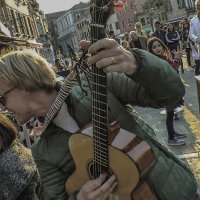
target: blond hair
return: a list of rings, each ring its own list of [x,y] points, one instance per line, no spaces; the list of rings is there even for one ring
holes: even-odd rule
[[[137,28],[137,26],[140,26],[142,29],[142,24],[140,22],[136,22],[135,24],[135,28]]]
[[[12,52],[1,57],[0,60],[0,81],[5,82],[5,83],[22,90],[33,91],[40,89],[50,90],[54,88],[56,83],[56,78],[55,74],[52,69],[48,66],[48,64],[45,59],[38,55],[30,53],[24,52]]]
[[[196,0],[195,2],[195,6],[196,8],[199,1],[200,3],[200,0]]]

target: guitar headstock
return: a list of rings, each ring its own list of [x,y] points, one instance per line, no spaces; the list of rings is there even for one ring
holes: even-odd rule
[[[100,24],[105,26],[110,16],[113,12],[114,2],[114,0],[91,0],[90,3],[90,10],[92,21],[92,23]]]

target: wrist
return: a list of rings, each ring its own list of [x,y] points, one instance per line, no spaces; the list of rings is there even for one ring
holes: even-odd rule
[[[127,71],[125,73],[130,76],[134,74],[135,74],[138,69],[138,64],[137,57],[133,54],[131,52],[132,61],[130,63],[132,64],[127,67]]]

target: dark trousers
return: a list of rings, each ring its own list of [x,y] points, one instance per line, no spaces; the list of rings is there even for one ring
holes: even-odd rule
[[[181,72],[184,73],[184,70],[183,63],[182,59],[180,60],[181,64]]]
[[[174,132],[175,134],[173,124],[174,110],[170,111],[167,111],[166,116],[166,125],[168,133],[168,138],[169,140],[173,140],[174,138]]]
[[[187,61],[189,66],[191,66],[191,49],[190,48],[186,48],[186,55]]]
[[[195,66],[196,64],[195,69],[195,75],[200,75],[200,60],[195,60]]]
[[[199,194],[197,194],[195,200],[200,200],[200,198]]]

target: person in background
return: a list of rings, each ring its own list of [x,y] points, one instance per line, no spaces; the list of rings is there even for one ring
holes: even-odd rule
[[[130,47],[128,42],[124,40],[123,42],[122,40],[122,47],[127,50],[130,50]]]
[[[180,37],[179,33],[176,31],[174,26],[173,23],[168,23],[167,28],[168,26],[168,30],[165,36],[165,38],[167,42],[167,46],[171,52],[172,54],[173,57],[173,51],[180,47],[180,46],[179,42],[181,38]]]
[[[134,110],[132,106],[159,108],[171,106],[173,108],[184,94],[184,85],[175,71],[170,67],[168,63],[146,51],[139,49],[131,49],[131,51],[127,51],[123,48],[113,39],[105,38],[97,41],[89,47],[88,52],[91,56],[88,61],[89,65],[97,68],[107,73],[108,101],[108,123],[115,121],[119,122],[121,126],[132,134],[133,133],[149,144],[155,156],[155,163],[147,175],[147,180],[154,190],[153,196],[160,200],[195,200],[197,193],[197,183],[195,177],[185,163],[181,161],[159,141],[153,129],[146,123],[142,119]],[[87,80],[86,76],[81,76],[82,88],[78,84],[74,86],[53,119],[37,141],[32,147],[32,154],[39,170],[45,191],[46,199],[51,200],[75,200],[104,200],[108,198],[118,183],[115,175],[109,176],[103,172],[98,178],[83,182],[78,190],[71,193],[66,192],[64,186],[66,182],[77,167],[69,148],[69,140],[72,135],[90,123],[92,119],[92,111],[91,86],[93,80]],[[61,85],[57,81],[54,73],[43,58],[35,56],[31,54],[13,52],[0,58],[0,93],[4,98],[3,104],[4,108],[13,112],[18,123],[23,124],[30,120],[32,117],[37,116],[44,120],[50,108],[57,98]],[[21,71],[25,75],[21,79]]]
[[[191,66],[191,53],[189,33],[190,26],[189,21],[187,18],[184,18],[179,24],[179,32],[181,39],[181,48],[186,51],[187,62],[190,69],[190,70],[192,69]]]
[[[167,43],[167,47],[168,47],[172,55],[173,58],[174,56],[174,50],[177,51],[175,50],[180,49],[180,40],[181,40],[179,32],[175,30],[174,24],[172,23],[168,23],[167,28],[168,26],[168,30],[165,36],[166,38]],[[182,59],[181,60],[181,70],[183,74],[184,72],[184,71]],[[179,73],[179,69],[177,72]]]
[[[163,29],[166,33],[167,31],[167,25],[165,25],[164,27],[163,25]]]
[[[148,40],[148,51],[154,55],[168,62],[175,71],[177,71],[180,65],[181,59],[181,54],[182,56],[181,50],[175,51],[176,50],[173,51],[174,55],[174,59],[173,59],[171,54],[165,44],[159,39],[155,37],[153,37]],[[170,108],[166,107],[166,123],[168,134],[168,140],[167,144],[171,146],[178,146],[186,144],[184,140],[182,140],[180,139],[187,137],[185,136],[187,135],[178,133],[174,130],[173,121],[175,110],[174,108]],[[177,107],[179,106],[181,105],[177,105]]]
[[[108,34],[108,38],[110,38],[116,40],[119,45],[120,43],[120,39],[116,37],[115,32],[114,30],[110,30]]]
[[[138,37],[139,36],[146,37],[147,39],[147,34],[142,28],[142,24],[140,22],[136,22],[135,27],[135,31]]]
[[[158,38],[166,45],[167,45],[166,38],[165,39],[166,31],[161,29],[161,22],[159,21],[155,21],[154,25],[155,29],[154,33],[151,35]]]
[[[126,32],[125,31],[123,41],[129,42],[130,40],[129,34],[130,33]]]
[[[129,35],[130,35],[129,47],[132,48],[137,48],[145,50],[147,50],[147,38],[142,36],[138,36],[136,32],[135,31],[131,31]]]
[[[57,72],[63,72],[61,71],[66,70],[66,66],[62,63],[60,59],[56,58],[55,61],[55,68]]]
[[[191,47],[192,49],[192,54],[194,58],[196,66],[195,67],[195,75],[200,75],[200,58],[199,60],[200,54],[200,19],[200,0],[196,0],[195,2],[196,14],[191,20],[190,23],[190,29],[189,36],[192,42],[191,41],[192,45]]]
[[[58,59],[62,61],[64,60],[64,56],[62,55],[60,50],[57,50],[55,54],[55,59]]]
[[[44,195],[40,180],[40,177],[33,159],[30,150],[24,147],[17,139],[18,132],[14,125],[4,114],[0,114],[0,199],[3,200],[43,200]]]

